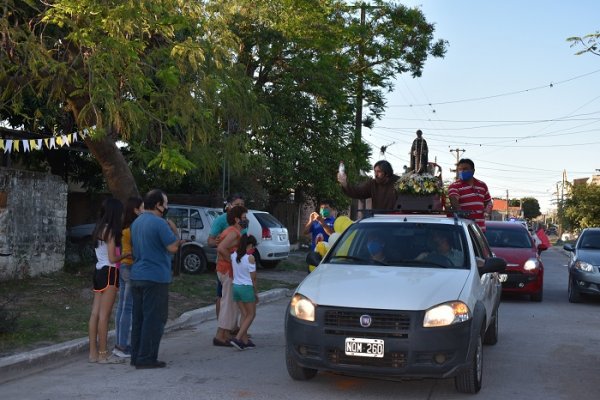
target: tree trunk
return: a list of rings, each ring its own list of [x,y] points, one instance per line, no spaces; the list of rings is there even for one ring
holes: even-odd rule
[[[108,136],[105,136],[99,139],[92,139],[88,137],[85,138],[85,143],[101,167],[109,190],[115,198],[121,200],[124,204],[129,197],[134,196],[139,196],[138,189],[128,164],[113,139]]]

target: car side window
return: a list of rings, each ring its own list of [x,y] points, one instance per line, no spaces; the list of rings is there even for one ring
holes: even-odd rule
[[[194,209],[193,209],[191,210],[190,211],[190,229],[203,229],[203,223],[198,210]]]
[[[183,229],[188,229],[188,209],[175,207],[169,207],[168,219],[172,220],[178,228]]]

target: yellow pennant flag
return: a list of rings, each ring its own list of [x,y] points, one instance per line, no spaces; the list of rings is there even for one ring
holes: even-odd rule
[[[3,139],[0,139],[0,150],[3,150],[5,147],[4,148],[5,144],[5,143]]]
[[[29,139],[29,143],[31,150],[38,150],[36,143],[36,140],[31,139],[30,141]]]
[[[19,145],[20,141],[18,140],[14,140],[13,143],[13,149],[15,152],[19,152]]]
[[[47,149],[48,147],[49,149],[49,140],[50,139],[47,138],[43,139],[45,145]]]
[[[63,143],[62,141],[62,137],[61,136],[57,136],[55,139],[56,145],[57,143],[59,147],[62,147]]]

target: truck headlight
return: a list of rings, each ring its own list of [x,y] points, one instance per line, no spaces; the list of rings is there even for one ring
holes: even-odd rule
[[[434,307],[426,311],[423,322],[423,327],[439,327],[446,326],[467,321],[471,319],[471,313],[468,306],[464,303],[459,301],[445,303]]]
[[[307,298],[299,294],[295,294],[292,299],[290,305],[290,314],[298,319],[311,322],[315,322],[315,314],[316,306]]]

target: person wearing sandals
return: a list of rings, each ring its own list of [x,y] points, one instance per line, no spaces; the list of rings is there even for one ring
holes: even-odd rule
[[[213,340],[213,345],[218,346],[232,347],[230,341],[232,337],[231,332],[237,325],[238,314],[238,310],[237,306],[233,300],[232,288],[233,280],[233,273],[231,261],[231,254],[237,250],[242,230],[248,228],[247,210],[244,206],[235,206],[227,211],[227,220],[229,227],[222,232],[220,236],[217,248],[218,257],[217,262],[217,275],[222,285],[222,295],[218,320],[218,326],[216,334]]]
[[[89,361],[104,363],[110,362],[107,348],[108,328],[110,317],[119,285],[119,273],[117,265],[122,259],[128,256],[128,254],[119,255],[119,247],[121,243],[123,205],[118,199],[110,198],[105,201],[102,208],[100,219],[96,225],[92,235],[97,259],[93,277],[93,284],[94,298],[89,323]]]
[[[247,332],[256,315],[256,306],[258,300],[256,277],[256,263],[253,255],[257,241],[255,237],[251,235],[243,234],[240,239],[237,251],[231,254],[231,260],[233,272],[233,299],[238,305],[241,314],[239,331],[235,337],[231,339],[230,344],[239,350],[250,349],[255,347],[254,343],[248,338]]]
[[[134,259],[130,256],[122,259],[119,270],[119,296],[115,320],[115,347],[113,350],[113,355],[123,358],[129,358],[131,354],[131,326],[133,302],[132,298],[130,282],[131,267]],[[122,252],[129,255],[132,251],[131,246],[131,231],[130,227],[132,223],[143,210],[143,199],[139,197],[129,197],[126,203],[123,223],[122,238]]]

